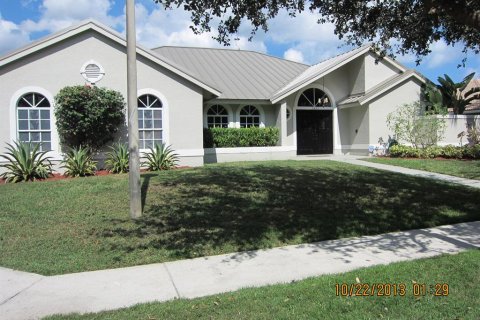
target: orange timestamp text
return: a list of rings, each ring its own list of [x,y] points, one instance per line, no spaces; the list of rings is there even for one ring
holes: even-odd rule
[[[383,296],[398,296],[403,297],[410,293],[414,296],[424,296],[428,295],[437,296],[449,296],[449,285],[446,283],[427,284],[423,283],[413,283],[411,288],[404,283],[341,283],[337,283],[335,286],[335,296],[352,297]]]

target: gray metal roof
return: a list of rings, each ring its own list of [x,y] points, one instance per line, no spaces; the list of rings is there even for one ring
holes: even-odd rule
[[[209,83],[222,92],[220,99],[259,100],[269,100],[273,93],[287,84],[310,66],[251,51],[224,49],[219,49],[184,47],[160,47],[152,50],[160,56],[166,58],[176,64],[182,66],[194,74],[197,78]]]

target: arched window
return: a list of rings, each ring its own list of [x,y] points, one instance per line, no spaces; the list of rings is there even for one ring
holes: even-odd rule
[[[250,105],[247,105],[242,108],[240,112],[240,127],[242,128],[255,127],[259,127],[260,125],[260,114],[259,110],[255,107]]]
[[[301,107],[332,107],[331,102],[327,94],[323,91],[317,88],[311,88],[304,91],[303,91],[299,98],[298,102],[298,106]]]
[[[18,140],[25,142],[40,143],[40,151],[47,151],[52,149],[50,110],[52,105],[44,95],[34,92],[23,94],[16,103],[17,113],[17,134]]]
[[[227,128],[229,123],[228,116],[228,111],[223,106],[219,105],[213,105],[208,109],[207,114],[207,124],[208,128],[212,128],[217,127]]]
[[[138,97],[138,116],[139,138],[139,149],[147,149],[152,147],[156,144],[161,144],[163,140],[162,111],[163,106],[161,100],[157,97],[151,94],[145,94]]]

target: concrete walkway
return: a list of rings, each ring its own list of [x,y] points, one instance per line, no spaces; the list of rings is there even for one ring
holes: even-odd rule
[[[366,157],[335,155],[334,156],[320,157],[300,158],[300,160],[318,160],[322,159],[327,160],[332,160],[351,164],[356,165],[363,166],[399,173],[421,177],[445,181],[446,182],[467,186],[480,189],[480,180],[476,180],[463,178],[449,175],[407,168],[396,166],[377,163],[370,162],[360,160]]]
[[[287,282],[325,274],[345,272],[358,268],[407,260],[430,257],[444,253],[456,253],[466,249],[480,247],[480,221],[433,228],[391,233],[381,235],[328,241],[270,249],[215,256],[165,263],[47,277],[8,269],[0,268],[0,318],[12,320],[17,319],[34,319],[53,314],[74,312],[81,313],[102,311],[131,306],[138,303],[169,300],[177,298],[192,298],[236,290],[241,288]]]

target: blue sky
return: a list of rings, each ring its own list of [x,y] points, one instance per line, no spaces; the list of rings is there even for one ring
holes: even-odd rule
[[[20,47],[34,40],[88,18],[93,18],[123,33],[125,23],[124,8],[125,0],[0,0],[0,55]],[[320,25],[316,23],[318,16],[312,13],[305,12],[292,19],[282,11],[278,17],[270,22],[268,33],[259,32],[250,43],[248,39],[250,29],[248,25],[243,26],[238,35],[239,40],[232,42],[233,48],[254,50],[287,59],[313,64],[349,49],[333,33],[333,26],[329,24]],[[189,28],[190,23],[189,14],[181,9],[165,10],[151,0],[136,0],[137,28],[137,42],[151,48],[166,45],[199,46],[206,47],[220,47],[210,34],[194,35]],[[459,81],[470,72],[476,72],[480,78],[480,56],[469,52],[466,67],[456,68],[464,56],[460,43],[456,47],[447,46],[442,40],[431,45],[432,54],[424,58],[420,66],[416,66],[414,56],[398,56],[398,60],[409,67],[417,70],[435,82],[439,75],[447,73],[455,80]]]

